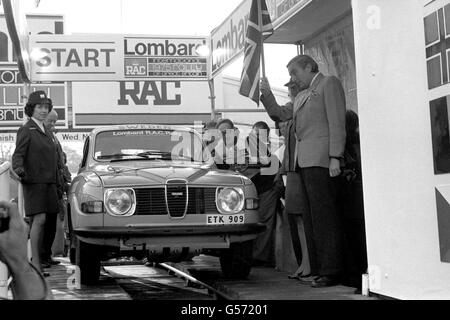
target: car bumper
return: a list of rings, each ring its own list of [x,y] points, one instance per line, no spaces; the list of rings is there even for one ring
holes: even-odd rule
[[[78,236],[84,238],[102,239],[113,238],[127,238],[131,237],[135,238],[168,237],[204,236],[246,235],[256,235],[261,232],[263,232],[266,228],[263,224],[257,223],[258,224],[207,226],[180,226],[162,227],[158,226],[152,227],[99,227],[79,228],[73,231]]]

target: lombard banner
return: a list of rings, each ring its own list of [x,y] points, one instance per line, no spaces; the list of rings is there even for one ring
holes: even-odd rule
[[[4,15],[0,15],[0,131],[6,131],[17,130],[22,124],[24,120],[24,115],[23,108],[26,100],[22,98],[24,82],[20,74],[17,64],[17,58],[15,57],[11,39],[7,30],[6,23]],[[40,90],[44,90],[53,101],[54,107],[59,116],[59,120],[57,124],[58,128],[67,128],[68,126],[66,85],[61,82],[35,84],[31,86],[31,91]],[[27,15],[27,22],[29,29],[32,34],[37,34],[41,33],[50,34],[62,34],[64,24],[62,16],[36,15]]]
[[[244,0],[223,23],[213,30],[211,34],[212,66],[211,73],[214,78],[222,69],[230,63],[242,53],[244,49],[246,32],[250,8],[251,6],[251,0]],[[313,0],[265,0],[271,17],[272,23],[275,29],[285,22],[294,14],[300,10]]]
[[[162,79],[206,80],[208,76],[208,62],[206,57],[202,56],[199,48],[208,44],[205,37],[159,37],[108,35],[95,35],[35,36],[30,38],[32,57],[32,81],[123,81],[131,79]]]
[[[129,36],[124,38],[125,72],[125,78],[182,78],[195,80],[196,79],[207,79],[208,73],[207,57],[200,55],[199,47],[206,46],[206,39],[197,37],[193,38],[153,37],[133,37]]]
[[[223,23],[212,31],[211,38],[212,62],[212,76],[214,76],[224,67],[240,54],[244,50],[245,44],[245,39],[250,8],[251,6],[251,0],[244,0]]]
[[[159,124],[192,125],[197,121],[211,121],[210,96],[209,87],[207,81],[153,80],[140,80],[135,81],[107,82],[103,83],[81,82],[74,82],[72,87],[73,93],[73,128],[91,128],[99,126],[115,124]]]

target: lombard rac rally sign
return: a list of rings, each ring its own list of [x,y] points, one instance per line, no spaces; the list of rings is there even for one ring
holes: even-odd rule
[[[206,38],[191,38],[147,37],[125,37],[124,41],[125,49],[125,78],[179,78],[206,79],[208,75],[207,68],[207,58],[199,55],[199,48],[206,45]]]
[[[106,35],[39,35],[31,37],[32,81],[121,81],[137,79],[153,79],[206,80],[208,76],[208,62],[206,57],[202,56],[200,48],[207,45],[206,38],[200,37],[189,38]]]

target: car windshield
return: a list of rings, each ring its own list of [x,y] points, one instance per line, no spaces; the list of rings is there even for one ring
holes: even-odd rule
[[[173,160],[199,162],[203,162],[203,146],[201,138],[195,133],[188,131],[178,131],[166,129],[137,129],[135,130],[127,130],[107,131],[99,133],[96,137],[94,156],[94,160],[105,161],[111,161],[144,160]]]

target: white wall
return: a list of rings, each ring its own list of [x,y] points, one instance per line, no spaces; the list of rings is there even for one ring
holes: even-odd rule
[[[450,299],[450,265],[440,261],[432,145],[429,106],[427,96],[427,81],[422,0],[353,0],[357,80],[361,137],[368,252],[370,271],[370,292],[402,299]]]

